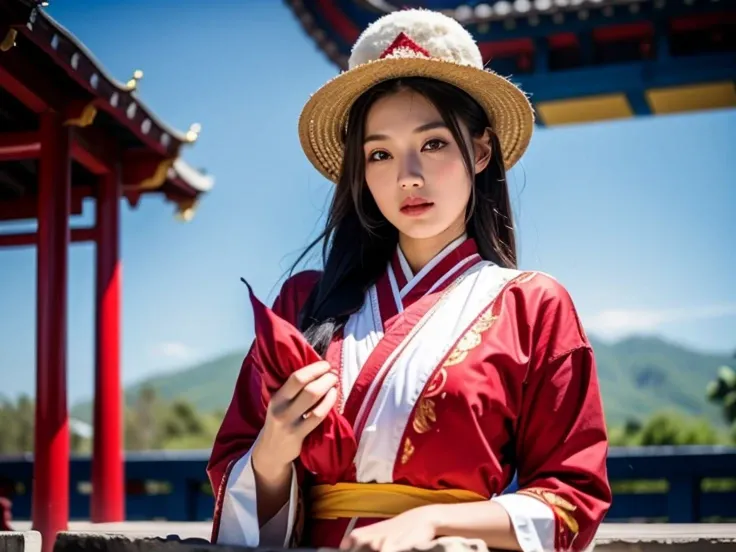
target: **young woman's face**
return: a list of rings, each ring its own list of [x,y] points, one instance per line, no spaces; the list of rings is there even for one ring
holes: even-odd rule
[[[377,100],[370,109],[366,119],[364,143],[365,169],[365,180],[380,211],[399,232],[410,239],[430,239],[446,233],[451,240],[464,230],[466,211],[474,179],[467,172],[460,146],[454,139],[434,105],[421,95],[409,90],[404,90]],[[475,172],[484,169],[490,158],[490,148],[480,140],[472,140],[465,125],[459,122],[467,143],[475,145],[471,158],[475,159]]]

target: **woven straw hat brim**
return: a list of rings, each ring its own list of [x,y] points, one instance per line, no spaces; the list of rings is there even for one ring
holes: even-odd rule
[[[528,147],[534,129],[534,111],[526,95],[515,85],[505,78],[493,72],[438,59],[414,58],[389,58],[369,62],[349,70],[331,80],[314,93],[303,108],[299,121],[299,136],[302,147],[311,163],[327,178],[336,183],[339,179],[344,149],[342,139],[351,105],[365,92],[378,83],[388,80],[405,77],[420,77],[431,78],[451,84],[463,90],[476,100],[485,111],[500,142],[505,166],[507,170],[513,167]]]

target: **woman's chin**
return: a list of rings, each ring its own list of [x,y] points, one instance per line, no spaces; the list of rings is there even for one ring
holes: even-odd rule
[[[405,238],[412,240],[426,240],[435,238],[444,233],[448,229],[440,225],[435,222],[416,220],[409,224],[402,224],[398,229],[400,234]]]

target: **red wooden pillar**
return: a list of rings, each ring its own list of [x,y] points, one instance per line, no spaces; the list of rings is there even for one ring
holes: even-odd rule
[[[125,520],[123,442],[122,423],[123,419],[120,368],[121,266],[119,256],[121,183],[119,169],[114,166],[111,171],[102,177],[97,198],[96,217],[97,238],[96,243],[96,330],[95,353],[94,436],[92,470],[91,522],[112,522]]]
[[[52,551],[56,533],[67,528],[69,507],[69,435],[66,367],[68,250],[70,238],[69,218],[71,165],[69,128],[65,126],[59,113],[47,112],[40,116],[41,144],[39,168],[37,264],[37,364],[33,501],[33,526],[42,533],[44,551]]]

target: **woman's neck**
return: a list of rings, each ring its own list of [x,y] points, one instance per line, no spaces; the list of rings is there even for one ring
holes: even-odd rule
[[[420,239],[412,238],[403,234],[399,234],[399,246],[414,275],[419,272],[434,258],[451,243],[461,237],[465,234],[465,227],[457,228],[453,226],[441,233],[430,238]]]

